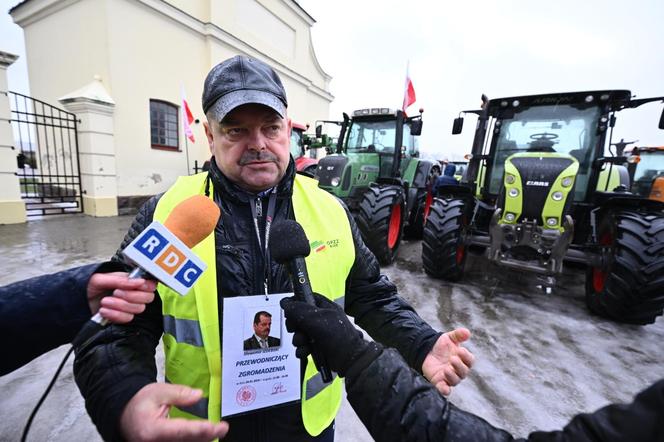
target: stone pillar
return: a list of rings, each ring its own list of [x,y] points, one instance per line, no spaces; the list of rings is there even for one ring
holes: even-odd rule
[[[19,58],[15,55],[0,50],[0,224],[6,224],[23,223],[27,220],[25,204],[21,197],[19,178],[16,174],[17,168],[17,152],[14,147],[14,139],[11,121],[11,111],[8,93],[7,68]]]
[[[117,197],[117,185],[115,153],[113,116],[115,103],[102,84],[100,76],[95,76],[91,83],[76,91],[62,97],[58,100],[68,111],[74,113],[81,122],[78,125],[78,143],[84,212],[90,216],[118,216]]]

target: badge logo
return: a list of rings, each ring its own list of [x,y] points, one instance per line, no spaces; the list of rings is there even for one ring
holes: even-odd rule
[[[247,406],[251,405],[254,401],[256,397],[256,390],[251,386],[242,386],[238,391],[236,395],[236,401],[238,405],[243,406]]]

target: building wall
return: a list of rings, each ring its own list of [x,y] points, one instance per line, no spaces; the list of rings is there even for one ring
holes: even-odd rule
[[[119,196],[152,195],[166,190],[178,176],[187,173],[187,149],[190,169],[197,159],[200,166],[210,155],[202,124],[203,116],[200,100],[204,78],[209,70],[220,61],[238,54],[253,56],[269,63],[279,72],[287,90],[290,116],[296,121],[313,125],[315,120],[328,118],[330,102],[333,98],[329,92],[330,77],[322,70],[315,57],[310,36],[313,19],[291,0],[59,0],[28,0],[12,11],[13,19],[24,28],[31,90],[34,97],[58,105],[58,98],[82,87],[97,74],[115,102],[114,123],[115,154]],[[150,98],[167,101],[179,106],[181,85],[185,90],[192,113],[202,122],[193,126],[196,142],[186,144],[180,120],[180,152],[151,149],[149,104]]]

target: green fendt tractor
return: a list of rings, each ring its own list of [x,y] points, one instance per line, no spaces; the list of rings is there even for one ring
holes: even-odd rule
[[[477,114],[478,118],[469,165],[461,185],[442,187],[436,194],[425,226],[422,253],[424,269],[431,276],[457,281],[463,274],[467,247],[478,246],[488,249],[488,259],[505,268],[540,274],[543,288],[549,293],[555,282],[555,275],[561,272],[564,260],[586,264],[586,299],[588,307],[597,314],[623,322],[637,324],[652,323],[664,308],[664,204],[632,193],[624,155],[604,154],[619,111],[654,101],[664,101],[664,97],[633,99],[627,89],[514,97],[490,100],[483,96],[482,109],[464,112]],[[461,133],[463,116],[454,121],[453,134]],[[664,130],[664,112],[658,127]]]
[[[431,201],[431,186],[440,172],[440,166],[433,161],[419,159],[417,139],[422,129],[422,115],[407,117],[402,111],[385,108],[355,110],[351,119],[346,113],[342,122],[335,122],[341,126],[337,143],[336,153],[326,156],[319,161],[316,173],[320,187],[342,199],[353,214],[366,244],[382,264],[390,264],[396,255],[403,233],[416,237],[421,237],[426,212]],[[322,136],[320,126],[316,127],[318,137]]]

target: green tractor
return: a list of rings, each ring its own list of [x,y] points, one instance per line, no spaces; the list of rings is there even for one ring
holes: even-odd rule
[[[617,321],[635,324],[652,323],[664,308],[664,203],[631,193],[625,156],[604,153],[615,124],[617,112],[655,101],[664,101],[664,97],[634,99],[626,89],[513,97],[490,100],[483,96],[481,110],[464,111],[478,115],[478,119],[468,169],[460,186],[446,186],[439,189],[431,206],[424,232],[422,255],[425,272],[432,276],[454,281],[462,277],[468,247],[485,248],[490,260],[503,268],[536,273],[542,281],[540,287],[550,294],[564,261],[586,264],[586,302],[591,311]],[[463,116],[454,121],[453,134],[462,133]],[[659,128],[664,130],[664,112],[660,119]]]
[[[440,167],[435,161],[420,160],[417,139],[422,129],[422,114],[410,118],[402,111],[385,108],[357,109],[350,118],[346,113],[342,122],[325,121],[340,125],[336,152],[319,160],[316,176],[321,187],[344,201],[355,218],[366,244],[375,255],[381,264],[390,264],[395,257],[403,234],[415,237],[421,237],[428,207],[432,200],[431,189],[436,177],[440,174]],[[323,137],[321,125],[316,127],[316,138]]]

